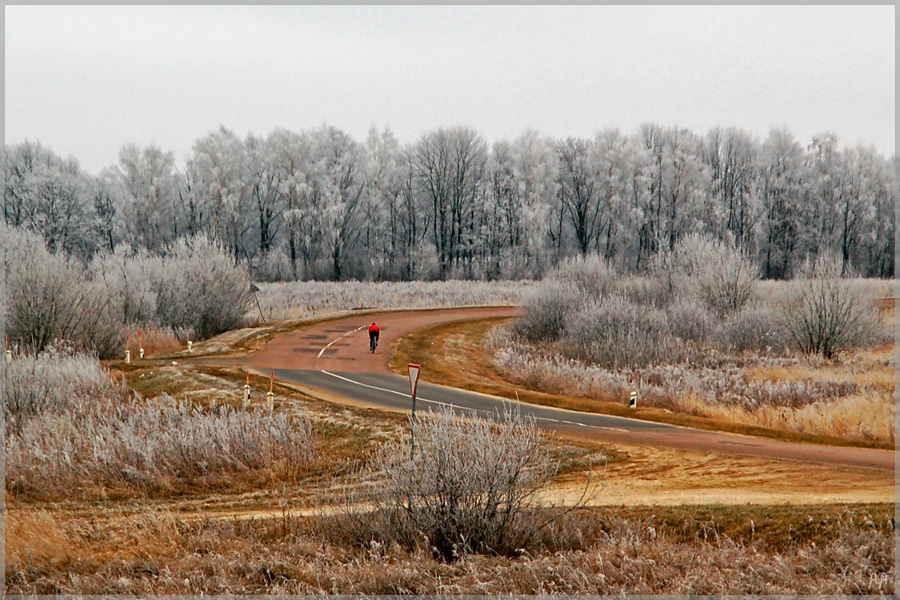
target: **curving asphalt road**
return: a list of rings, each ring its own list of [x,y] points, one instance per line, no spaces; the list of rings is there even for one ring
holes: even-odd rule
[[[334,320],[311,325],[301,330],[277,337],[261,350],[248,356],[243,367],[267,375],[273,370],[276,378],[313,392],[317,390],[362,406],[405,412],[410,410],[411,402],[408,378],[390,373],[388,349],[402,337],[417,329],[442,323],[519,315],[520,310],[513,307],[477,307],[471,308],[388,312]],[[498,397],[427,383],[427,373],[423,373],[417,389],[417,411],[439,406],[451,406],[455,409],[490,416],[512,409],[534,418],[539,426],[569,435],[632,443],[642,443],[680,448],[894,470],[894,455],[892,451],[792,443],[762,438],[704,431],[634,419],[566,410],[514,402]],[[367,327],[374,320],[381,328],[381,339],[375,354],[369,353]]]

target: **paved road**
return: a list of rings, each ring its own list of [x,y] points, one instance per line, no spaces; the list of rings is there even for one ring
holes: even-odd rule
[[[406,412],[411,408],[408,378],[390,373],[388,366],[389,348],[402,337],[417,329],[440,323],[517,315],[520,309],[509,307],[481,307],[427,311],[404,311],[344,318],[312,325],[299,331],[277,337],[264,348],[245,359],[244,367],[265,374],[274,369],[276,379],[347,400],[359,405]],[[634,419],[565,410],[513,402],[500,398],[419,381],[417,397],[417,411],[444,405],[485,416],[494,415],[511,408],[534,418],[540,426],[566,434],[612,441],[653,444],[679,448],[894,470],[894,455],[891,451],[791,443],[768,439],[704,431]],[[378,322],[383,332],[379,348],[374,355],[368,351],[367,327],[373,321]]]

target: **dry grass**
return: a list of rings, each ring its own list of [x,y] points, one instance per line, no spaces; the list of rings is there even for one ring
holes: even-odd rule
[[[60,517],[42,510],[12,511],[9,516],[6,581],[9,593],[22,594],[622,594],[889,594],[893,592],[892,505],[846,507],[701,507],[583,510],[572,513],[516,558],[473,556],[451,563],[435,560],[429,551],[408,551],[396,546],[369,544],[364,547],[324,542],[314,533],[328,522],[288,517],[251,521],[218,521],[186,522],[167,512],[149,511],[116,527],[98,527],[96,520]],[[47,531],[55,545],[37,539],[40,530]]]
[[[151,325],[147,325],[139,328],[133,328],[128,331],[128,335],[126,349],[130,351],[133,360],[139,358],[139,349],[143,346],[145,359],[176,352],[186,347],[186,341],[180,340],[178,335],[170,328],[165,328]]]
[[[753,357],[746,363],[699,365],[689,368],[670,366],[642,370],[641,401],[637,412],[628,407],[628,394],[633,387],[630,371],[613,372],[554,355],[553,351],[510,343],[508,336],[496,334],[502,319],[443,325],[417,331],[401,340],[391,364],[393,370],[404,375],[407,362],[420,363],[428,381],[527,402],[573,410],[616,415],[713,430],[807,442],[887,448],[893,448],[893,366],[892,345],[866,349],[845,355],[838,362],[802,357],[785,359],[762,368]],[[770,407],[763,401],[768,397],[791,399],[794,404]],[[757,405],[747,406],[739,401],[751,383],[750,390]],[[771,381],[785,381],[786,389],[765,386]],[[722,402],[726,392],[738,401]],[[777,379],[783,373],[792,375],[787,379]],[[816,379],[802,377],[814,372]]]
[[[308,318],[341,311],[378,308],[383,309],[397,309],[430,308],[485,305],[503,305],[518,304],[523,294],[531,283],[527,281],[458,281],[418,282],[342,282],[306,281],[271,283],[258,283],[260,290],[257,294],[264,319],[269,322]],[[259,318],[259,309],[254,305],[248,314],[249,318]]]

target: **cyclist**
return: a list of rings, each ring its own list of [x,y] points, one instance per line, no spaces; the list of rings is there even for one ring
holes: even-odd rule
[[[378,325],[374,322],[369,326],[370,348],[373,353],[377,346],[380,334],[380,329]]]

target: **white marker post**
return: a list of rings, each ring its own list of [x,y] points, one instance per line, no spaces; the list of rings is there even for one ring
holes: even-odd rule
[[[273,391],[274,381],[274,371],[272,371],[270,381],[270,388],[267,394],[267,410],[271,413],[274,409],[274,395]]]
[[[193,352],[193,342],[190,340],[188,340],[187,344],[188,352],[191,353]]]
[[[243,397],[242,402],[242,408],[246,410],[250,405],[250,396],[251,388],[249,382],[250,375],[248,371],[247,376],[246,383],[244,387]]]
[[[640,379],[640,375],[638,370],[634,370],[633,381],[634,388],[630,395],[630,401],[629,405],[632,409],[636,410],[637,406],[637,402],[638,390]]]
[[[418,364],[408,364],[408,372],[410,384],[412,402],[411,423],[411,461],[414,455],[414,436],[415,414],[415,407],[417,384],[421,368]]]

